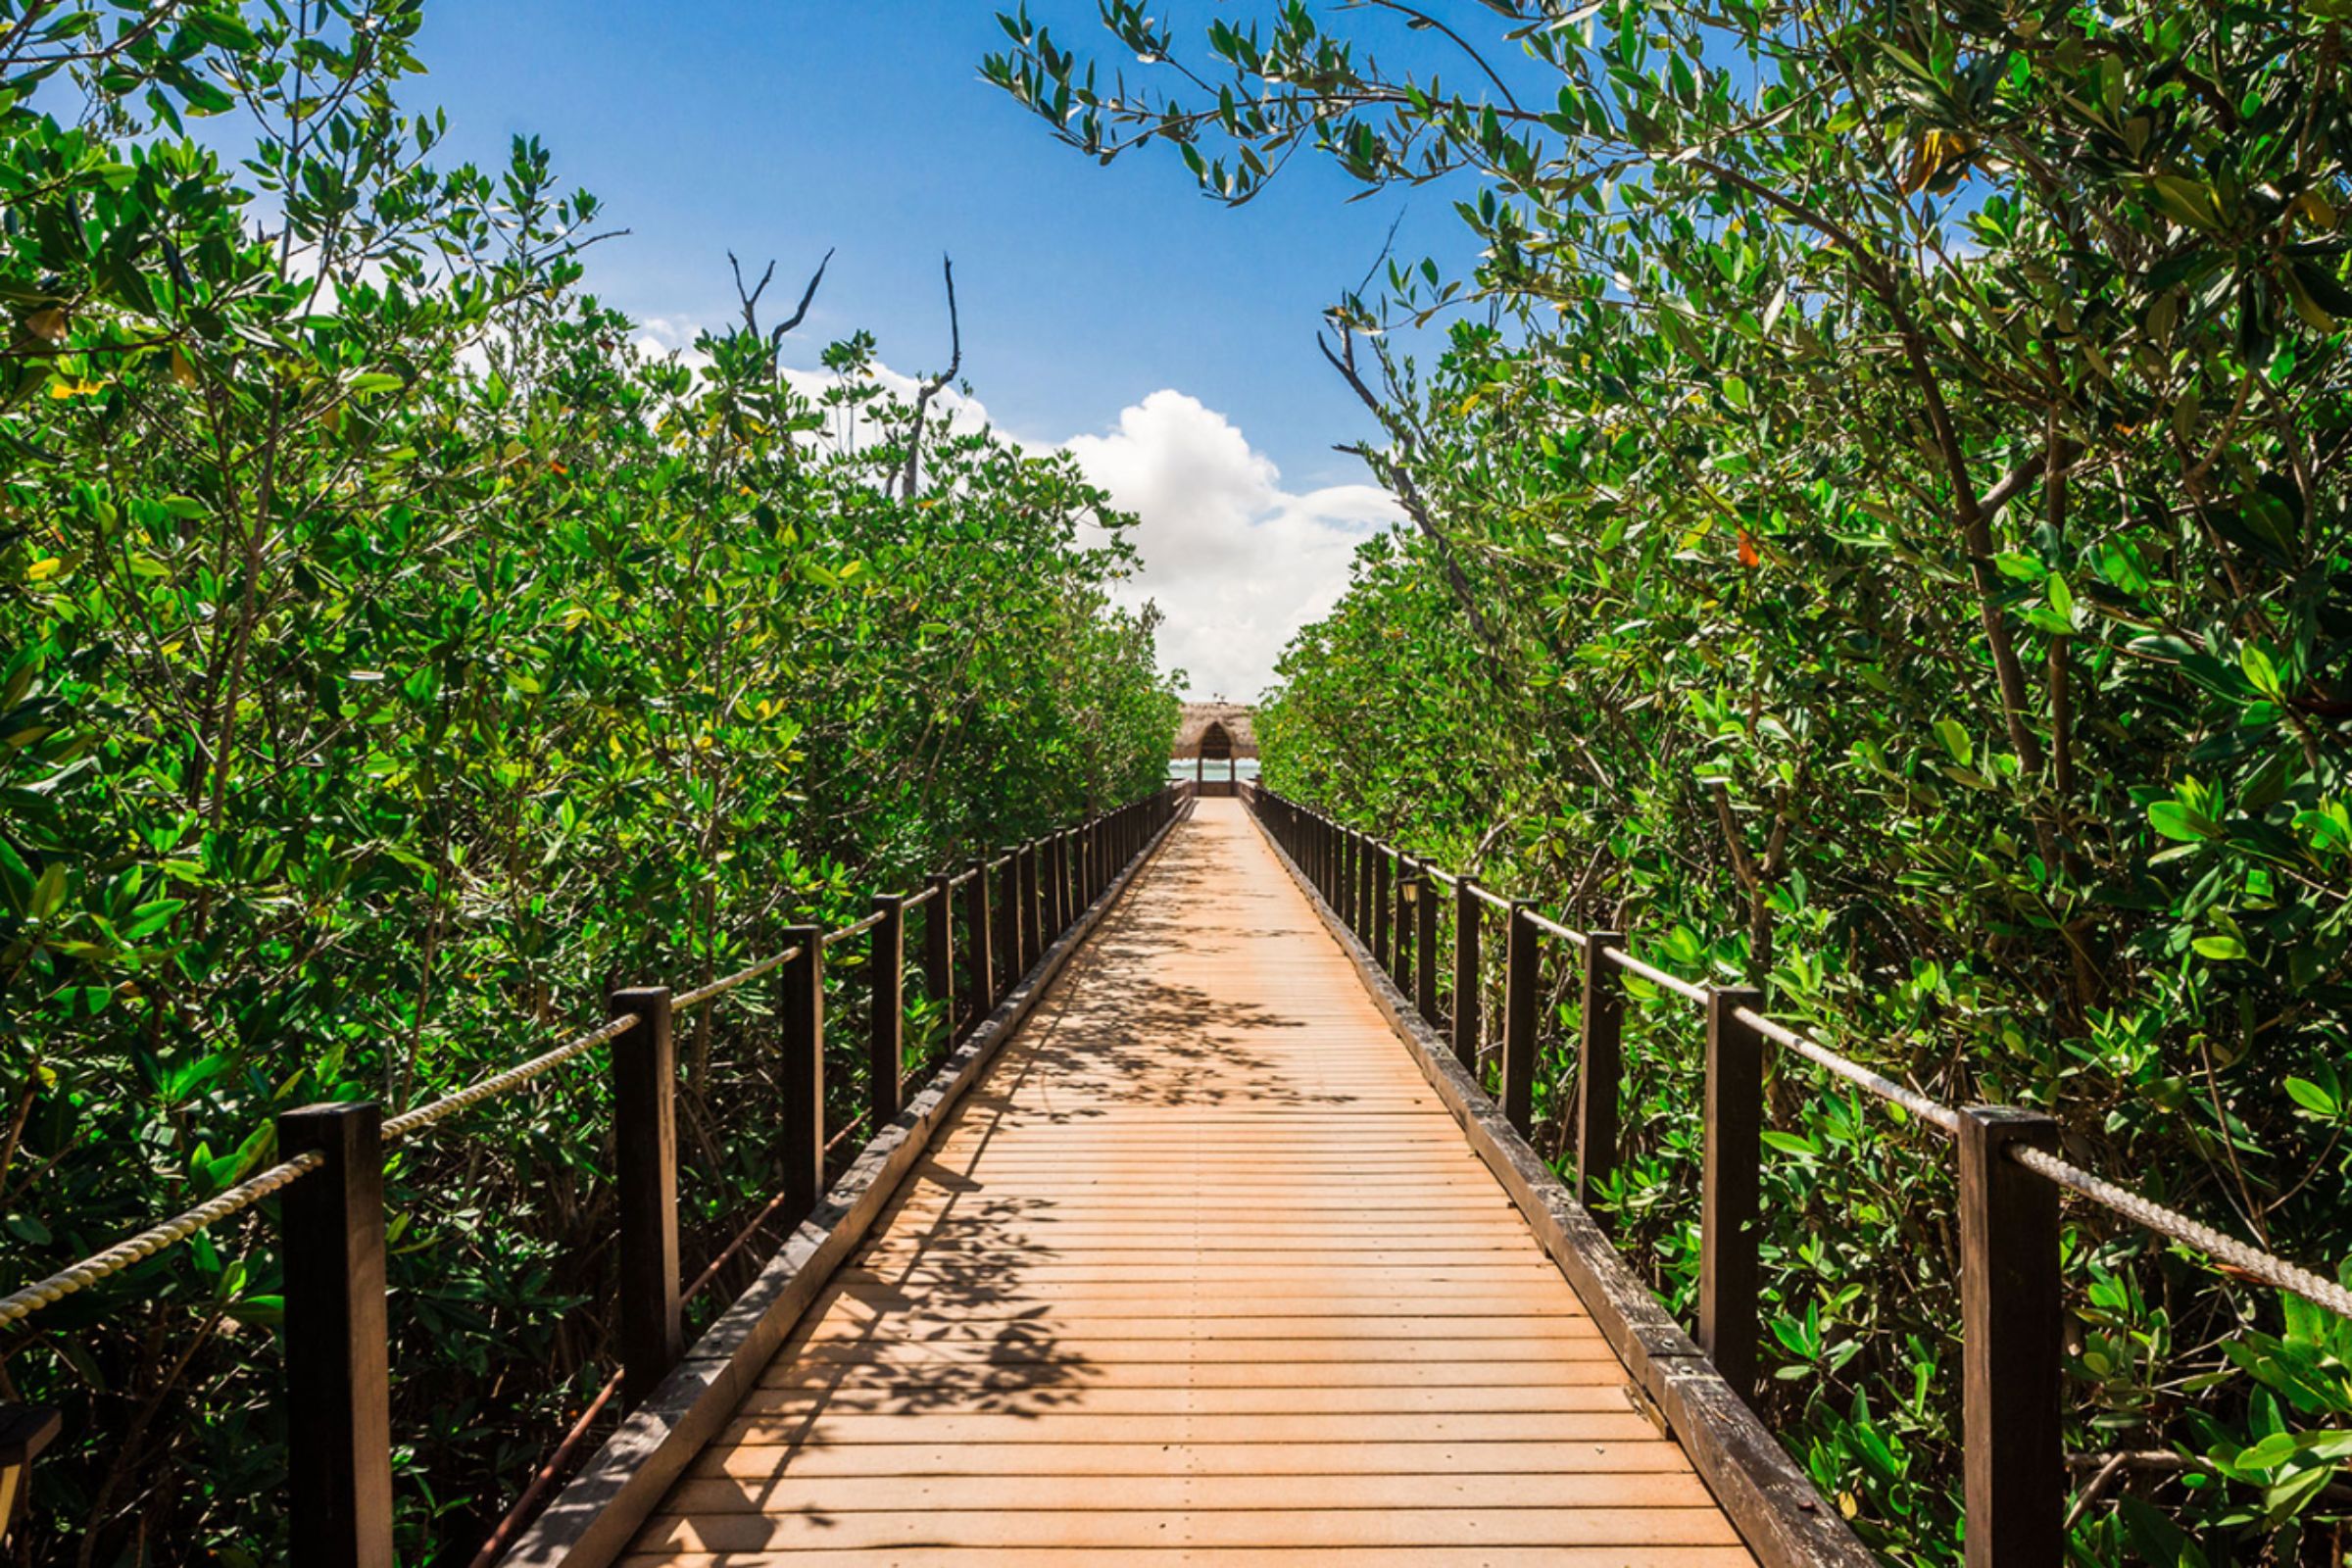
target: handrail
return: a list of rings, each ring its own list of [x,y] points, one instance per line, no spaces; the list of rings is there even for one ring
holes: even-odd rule
[[[1559,936],[1585,950],[1585,991],[1575,1124],[1578,1197],[1615,1168],[1622,1087],[1622,985],[1603,976],[1631,973],[1706,1008],[1708,1028],[1696,1313],[1709,1360],[1746,1397],[1761,1372],[1761,1232],[1765,1043],[1774,1044],[1950,1136],[1957,1148],[1961,1333],[1969,1372],[1962,1389],[1966,1538],[2002,1561],[2015,1549],[2051,1562],[2063,1513],[2060,1191],[2070,1192],[2162,1238],[2199,1251],[2228,1270],[2352,1320],[2352,1290],[2073,1164],[2058,1152],[2065,1131],[2053,1116],[2010,1106],[1952,1107],[1860,1063],[1764,1012],[1761,991],[1687,981],[1632,955],[1620,933],[1580,932],[1279,796],[1259,785],[1247,796],[1260,822],[1340,924],[1359,935],[1377,989],[1394,975],[1396,1005],[1438,1028],[1435,907],[1406,910],[1420,878],[1452,882],[1459,896],[1454,934],[1453,1055],[1472,1075],[1465,1092],[1485,1096],[1482,1003],[1461,1004],[1481,986],[1476,900],[1504,908],[1510,922],[1497,1108],[1523,1139],[1531,1134],[1539,1005],[1538,933]],[[1393,908],[1388,858],[1404,871]]]
[[[106,1250],[0,1298],[0,1327],[11,1325],[255,1204],[324,1164],[324,1156],[313,1151],[273,1166],[227,1189],[206,1202],[124,1240]]]
[[[553,1050],[426,1105],[389,1119],[382,1123],[382,1137],[387,1143],[427,1128],[474,1104],[510,1093],[551,1069],[595,1047],[618,1038],[640,1025],[638,1015],[622,1014],[597,1029],[581,1035]]]
[[[2043,1151],[2012,1145],[2007,1153],[2015,1162],[2120,1215],[2321,1307],[2352,1319],[2352,1292],[2300,1265],[2238,1242],[2181,1212],[2126,1190]],[[1730,1014],[1747,1028],[1951,1136],[1958,1137],[1964,1118],[1959,1110],[1909,1088],[1747,1005],[1733,1006]],[[1708,1005],[1721,988],[1683,979],[1640,958],[1620,945],[1601,949],[1609,962],[1701,1005]],[[1511,901],[1470,882],[1472,895],[1507,911],[1515,911],[1535,927],[1590,950],[1590,937],[1540,913],[1523,902]],[[1291,802],[1260,784],[1257,791],[1344,833],[1355,833],[1328,817]],[[1375,853],[1402,854],[1385,841],[1358,833],[1361,842]],[[1453,881],[1464,880],[1422,861],[1419,873]]]
[[[327,1160],[312,1151],[254,1175],[198,1205],[0,1298],[0,1328],[5,1328],[247,1209],[322,1167]],[[640,1024],[640,1016],[626,1012],[545,1053],[432,1102],[382,1121],[381,1138],[387,1144],[426,1130],[467,1108],[512,1092],[585,1052],[622,1037]],[[804,949],[796,945],[728,976],[676,996],[670,1004],[672,1015],[704,1004],[800,957]],[[1171,791],[1164,789],[1060,831],[1060,837],[1081,833]],[[878,911],[820,937],[823,946],[869,932],[884,918]],[[949,888],[958,887],[980,871],[970,868],[946,879]],[[902,908],[916,906],[931,897],[931,887],[904,901]],[[1008,854],[985,864],[988,871],[1002,868],[1013,858]]]
[[[1608,950],[1608,957],[1615,965],[1688,999],[1704,1004],[1708,998],[1710,989],[1704,984],[1685,980],[1639,958],[1629,951],[1621,949]]]
[[[2298,1265],[2235,1240],[2171,1208],[2117,1186],[2057,1156],[2037,1149],[2016,1148],[2009,1152],[2014,1162],[2164,1237],[2189,1247],[2279,1290],[2352,1320],[2352,1292]]]
[[[1961,1334],[1968,1372],[1962,1388],[1962,1438],[1970,1457],[1963,1486],[1967,1540],[1990,1542],[1991,1561],[2021,1549],[2052,1562],[2066,1497],[2062,1411],[2060,1191],[2069,1192],[2240,1275],[2352,1321],[2352,1290],[2073,1164],[2058,1152],[2065,1131],[2053,1116],[2011,1106],[1949,1106],[1766,1015],[1761,991],[1686,981],[1631,955],[1620,933],[1581,932],[1456,877],[1457,890],[1505,908],[1510,922],[1497,1108],[1523,1139],[1532,1133],[1540,984],[1536,935],[1559,935],[1585,950],[1585,992],[1575,1123],[1578,1197],[1615,1168],[1622,1088],[1621,985],[1601,978],[1623,970],[1706,1008],[1708,1037],[1696,1312],[1707,1356],[1744,1398],[1762,1372],[1761,1227],[1765,1044],[1774,1044],[1950,1136],[1957,1148]],[[1438,1028],[1435,909],[1424,904],[1406,920],[1407,891],[1390,907],[1389,856],[1405,870],[1404,889],[1444,872],[1260,787],[1248,797],[1260,821],[1338,920],[1362,938],[1377,988],[1394,973],[1397,1004]],[[1483,1004],[1460,1004],[1481,986],[1477,911],[1467,900],[1456,905],[1452,1054],[1473,1073],[1482,1064]],[[1473,1077],[1466,1092],[1486,1096],[1484,1077]]]
[[[673,1011],[688,1010],[773,971],[801,955],[802,949],[796,945],[732,974],[675,998],[672,1004]]]

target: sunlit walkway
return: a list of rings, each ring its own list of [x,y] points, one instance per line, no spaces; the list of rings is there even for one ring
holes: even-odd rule
[[[1424,1080],[1237,801],[1206,800],[977,1087],[858,1256],[833,1283],[736,1416],[642,1531],[629,1563],[777,1564],[1249,1563],[1721,1568],[1753,1561],[1679,1448],[1631,1404],[1613,1353]]]

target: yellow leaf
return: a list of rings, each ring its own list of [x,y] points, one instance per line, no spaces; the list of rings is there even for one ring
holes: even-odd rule
[[[26,572],[28,580],[34,582],[44,581],[57,574],[63,567],[64,564],[61,558],[52,557],[33,563]]]
[[[1976,148],[1973,140],[1957,132],[1938,128],[1928,130],[1914,146],[1910,163],[1902,178],[1900,187],[1904,195],[1914,194],[1932,184],[1945,169],[1965,161]]]

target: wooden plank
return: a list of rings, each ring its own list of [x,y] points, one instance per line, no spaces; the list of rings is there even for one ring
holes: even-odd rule
[[[1254,1383],[1229,1388],[1203,1388],[1185,1382],[1160,1387],[1107,1382],[1073,1391],[1054,1377],[999,1385],[992,1393],[992,1408],[1016,1413],[1075,1410],[1096,1414],[1144,1415],[1205,1414],[1389,1414],[1621,1411],[1632,1406],[1621,1373],[1604,1372],[1588,1383],[1547,1379],[1531,1385],[1520,1378],[1479,1386],[1398,1387],[1390,1383],[1318,1388]],[[744,1414],[890,1412],[927,1407],[940,1394],[935,1383],[919,1378],[881,1383],[860,1372],[852,1384],[820,1379],[783,1387],[760,1387],[739,1407]]]
[[[953,1396],[970,1397],[977,1409],[1003,1392],[1053,1388],[1073,1404],[1081,1392],[1108,1388],[1422,1388],[1624,1386],[1623,1370],[1600,1358],[1552,1363],[1539,1378],[1525,1360],[1482,1360],[1465,1351],[1469,1358],[1408,1362],[1379,1361],[1299,1363],[1270,1374],[1261,1363],[1178,1360],[1102,1364],[1087,1368],[1083,1385],[1063,1365],[1050,1360],[1031,1364],[1001,1363],[969,1376],[986,1380],[950,1386],[946,1367],[936,1359],[903,1365],[884,1359],[778,1362],[760,1376],[760,1387],[814,1386],[855,1389],[921,1382],[929,1386],[934,1404]]]
[[[783,1444],[817,1441],[833,1446],[925,1442],[1004,1446],[1052,1440],[1066,1443],[1256,1443],[1316,1446],[1353,1442],[1593,1443],[1637,1441],[1655,1432],[1644,1416],[1622,1406],[1614,1411],[1369,1415],[1261,1415],[1124,1416],[1060,1410],[1051,1422],[1023,1414],[970,1414],[953,1410],[834,1414],[829,1411],[814,1418],[753,1413],[730,1422],[716,1444]]]
[[[898,1342],[810,1344],[796,1352],[805,1361],[856,1361],[894,1365],[1037,1362],[1049,1358],[1077,1372],[1084,1365],[1166,1361],[1198,1365],[1256,1363],[1280,1366],[1319,1362],[1423,1362],[1433,1359],[1433,1348],[1424,1344],[1358,1339],[1196,1338],[1173,1340],[1118,1340],[1062,1336],[1044,1341],[958,1343]],[[1607,1341],[1595,1336],[1590,1339],[1542,1338],[1489,1339],[1443,1348],[1480,1360],[1554,1363],[1615,1360]]]
[[[1653,1436],[1638,1441],[1450,1444],[1422,1442],[1365,1442],[1314,1446],[1279,1444],[1191,1444],[1177,1456],[1168,1444],[1028,1444],[990,1448],[941,1444],[738,1446],[707,1449],[689,1469],[690,1477],[751,1477],[789,1473],[799,1477],[1086,1475],[1100,1477],[1163,1474],[1180,1461],[1191,1474],[1285,1477],[1343,1475],[1497,1474],[1527,1477],[1574,1472],[1689,1474],[1689,1463],[1673,1444]]]
[[[1319,1340],[1357,1343],[1373,1340],[1446,1341],[1456,1345],[1469,1340],[1502,1339],[1606,1345],[1589,1320],[1563,1315],[1494,1316],[1465,1311],[1449,1315],[1261,1316],[1168,1317],[1154,1314],[1089,1318],[1085,1320],[911,1318],[860,1319],[831,1315],[800,1343],[802,1348],[840,1343],[943,1345],[975,1342],[1000,1342],[1018,1335],[1060,1344],[1068,1340],[1128,1342],[1251,1340],[1275,1341]]]
[[[1365,1547],[1266,1549],[1255,1547],[1177,1546],[1123,1547],[1118,1559],[1123,1568],[1497,1568],[1493,1550],[1485,1547]],[[803,1547],[792,1552],[789,1568],[1098,1568],[1103,1558],[1097,1547],[975,1548],[961,1545],[865,1548]],[[1751,1568],[1754,1558],[1737,1546],[1650,1548],[1561,1546],[1521,1547],[1511,1549],[1509,1568]],[[663,1551],[620,1559],[631,1568],[670,1565],[674,1568],[752,1568],[744,1555]]]
[[[1300,1493],[1295,1477],[1148,1475],[1125,1478],[1114,1491],[1093,1476],[798,1478],[694,1479],[681,1484],[667,1504],[675,1515],[696,1516],[741,1512],[808,1510],[842,1514],[926,1509],[1099,1512],[1108,1510],[1265,1510],[1293,1506]],[[1319,1477],[1313,1493],[1318,1509],[1510,1508],[1540,1507],[1704,1508],[1712,1498],[1693,1475],[1581,1472],[1540,1476],[1474,1474]]]
[[[1257,1547],[1370,1545],[1405,1547],[1482,1543],[1494,1549],[1531,1545],[1714,1545],[1738,1544],[1728,1520],[1712,1505],[1691,1508],[1313,1509],[1069,1512],[991,1510],[835,1514],[817,1507],[789,1512],[655,1516],[637,1547],[699,1551],[794,1551],[819,1544],[834,1548],[937,1544],[1027,1548],[1079,1545],[1111,1552],[1169,1543]]]

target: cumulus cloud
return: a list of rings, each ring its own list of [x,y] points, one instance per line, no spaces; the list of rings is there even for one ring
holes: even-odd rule
[[[1353,552],[1367,537],[1403,519],[1390,494],[1368,483],[1297,491],[1286,489],[1277,466],[1226,416],[1176,390],[1163,388],[1122,411],[1109,429],[1057,442],[1139,526],[1132,537],[1143,557],[1142,568],[1122,593],[1131,605],[1153,600],[1164,614],[1157,646],[1164,665],[1186,671],[1189,694],[1253,700],[1270,684],[1279,651],[1298,629],[1330,612],[1345,588]],[[638,323],[636,344],[650,355],[674,354],[691,367],[708,362],[692,348],[701,328],[689,319],[650,316]],[[979,401],[950,387],[933,399],[931,427],[972,432],[990,425],[989,410]],[[839,379],[824,369],[786,368],[787,379],[815,399]],[[877,363],[872,375],[901,397],[912,399],[919,379]],[[827,432],[835,442],[860,446],[874,437],[861,420]],[[1026,441],[1035,451],[1057,443]]]
[[[1251,701],[1271,682],[1275,659],[1295,631],[1329,612],[1346,585],[1351,554],[1365,539],[1401,519],[1402,513],[1389,493],[1370,484],[1333,486],[1299,493],[1284,489],[1278,468],[1225,416],[1176,390],[1160,390],[1123,411],[1108,433],[1077,436],[1065,443],[1091,479],[1141,519],[1135,538],[1145,562],[1132,596],[1154,600],[1166,615],[1158,645],[1164,664],[1185,669],[1191,694]]]

